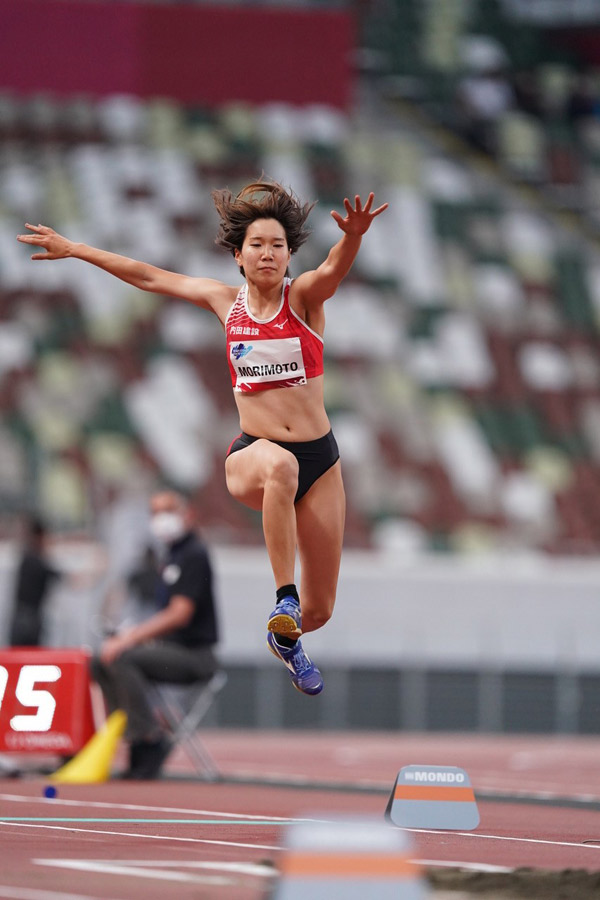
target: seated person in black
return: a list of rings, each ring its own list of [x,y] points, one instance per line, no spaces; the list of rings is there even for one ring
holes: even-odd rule
[[[210,679],[218,667],[214,650],[218,635],[212,571],[207,549],[193,529],[193,512],[186,499],[174,491],[162,491],[151,497],[151,531],[165,550],[158,582],[158,610],[147,619],[123,630],[105,640],[92,663],[92,674],[101,687],[109,710],[123,709],[128,717],[126,735],[130,742],[130,766],[124,777],[140,779],[157,778],[171,747],[149,699],[148,680],[183,684]]]

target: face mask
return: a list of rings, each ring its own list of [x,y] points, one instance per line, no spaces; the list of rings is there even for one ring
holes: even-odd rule
[[[186,529],[184,519],[179,513],[173,512],[160,512],[151,517],[150,524],[150,531],[155,538],[162,543],[169,544],[174,542],[184,535]]]

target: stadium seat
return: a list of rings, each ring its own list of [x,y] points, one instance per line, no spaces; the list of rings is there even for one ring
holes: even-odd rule
[[[14,239],[24,220],[43,218],[69,236],[176,270],[236,283],[231,258],[213,247],[217,220],[209,193],[212,186],[238,187],[263,171],[290,184],[302,198],[320,200],[309,218],[313,236],[292,262],[293,274],[319,264],[340,233],[328,210],[341,207],[344,195],[372,188],[391,208],[366,235],[351,274],[327,308],[325,397],[347,475],[349,529],[364,546],[437,547],[464,553],[519,540],[534,548],[551,546],[543,531],[528,525],[524,499],[539,510],[548,497],[571,525],[551,534],[552,552],[574,546],[573,534],[595,535],[582,488],[569,488],[579,461],[600,463],[600,370],[596,354],[600,315],[600,267],[595,250],[527,200],[528,194],[508,189],[411,117],[390,119],[382,107],[350,115],[321,106],[227,104],[220,109],[184,108],[164,99],[22,96],[0,93],[0,303],[0,401],[10,435],[0,441],[0,491],[15,477],[9,500],[25,506],[36,494],[55,520],[86,529],[91,481],[119,483],[136,460],[144,457],[160,476],[207,498],[207,529],[234,544],[260,541],[259,520],[234,510],[222,482],[212,477],[237,426],[219,324],[205,312],[124,286],[97,268],[76,263],[34,265]],[[541,121],[512,110],[499,125],[507,164],[528,179],[547,163]],[[560,119],[550,137],[580,154],[591,220],[600,190],[600,126],[588,118],[571,134]],[[451,44],[460,38],[460,23],[443,2],[434,5],[453,21],[446,36],[416,2],[391,5],[428,35],[404,49],[452,67]],[[541,73],[544,107],[555,115],[563,107],[570,76],[568,66]],[[453,77],[447,68],[443,90],[452,91]],[[27,447],[19,467],[14,464],[19,445]]]
[[[516,110],[509,110],[502,115],[497,124],[498,151],[500,160],[510,173],[523,181],[540,183],[547,174],[546,140],[542,126],[538,120],[524,112]]]

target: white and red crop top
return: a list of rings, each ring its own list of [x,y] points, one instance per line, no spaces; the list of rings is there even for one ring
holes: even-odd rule
[[[289,301],[290,278],[284,278],[281,302],[275,314],[268,319],[258,319],[250,311],[247,299],[247,284],[241,288],[225,322],[229,366],[234,392],[251,393],[276,388],[306,384],[307,379],[323,374],[323,339],[304,322],[290,306]]]

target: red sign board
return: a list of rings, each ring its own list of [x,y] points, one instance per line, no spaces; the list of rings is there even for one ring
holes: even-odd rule
[[[346,109],[353,100],[352,53],[356,45],[354,16],[345,9],[285,7],[229,6],[216,0],[213,4],[168,3],[65,0],[0,0],[0,85],[22,94],[43,90],[55,95],[87,94],[93,97],[122,92],[142,97],[171,97],[186,105],[214,108],[233,101],[255,104],[282,102],[293,104],[324,104]]]
[[[0,752],[39,753],[66,756],[72,755],[79,751],[94,733],[94,727],[91,702],[88,654],[80,650],[25,648],[0,649]]]

